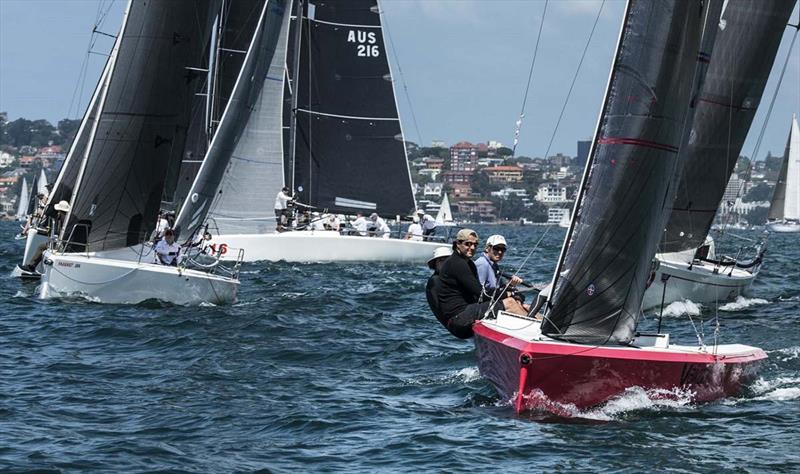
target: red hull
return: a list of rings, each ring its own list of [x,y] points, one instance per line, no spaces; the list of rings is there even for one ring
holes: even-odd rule
[[[543,409],[562,415],[571,414],[567,408],[572,405],[580,410],[595,406],[623,393],[627,388],[638,387],[647,390],[690,390],[694,402],[706,402],[738,394],[743,386],[754,379],[760,362],[767,357],[763,351],[755,348],[742,354],[724,356],[689,352],[581,345],[551,341],[526,341],[497,331],[479,322],[474,327],[478,362],[481,373],[492,382],[503,397],[513,398],[516,412]]]

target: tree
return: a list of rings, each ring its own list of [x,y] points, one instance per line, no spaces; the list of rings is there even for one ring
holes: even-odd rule
[[[767,216],[770,208],[762,207],[758,207],[751,210],[748,214],[746,218],[749,224],[754,225],[759,225],[764,224],[767,220]]]
[[[472,188],[472,192],[479,194],[483,196],[488,196],[492,191],[496,191],[499,187],[493,184],[489,179],[488,175],[481,170],[476,170],[472,176],[470,184]]]
[[[59,136],[62,144],[70,145],[74,139],[80,126],[81,120],[65,119],[61,119],[58,123],[57,127]]]
[[[773,193],[773,187],[765,183],[760,183],[749,190],[747,194],[746,193],[742,199],[743,202],[764,201],[770,201]]]
[[[496,153],[500,156],[511,156],[513,153],[512,149],[511,149],[507,147],[499,147],[496,149]]]

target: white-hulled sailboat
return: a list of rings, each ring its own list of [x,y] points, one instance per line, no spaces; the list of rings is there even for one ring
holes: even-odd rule
[[[209,167],[204,163],[175,223],[183,239],[191,238],[201,229],[209,228],[213,235],[213,247],[222,260],[236,257],[235,249],[244,249],[246,261],[328,262],[347,261],[426,262],[440,243],[394,238],[364,237],[358,231],[300,230],[276,232],[276,220],[271,203],[284,184],[292,189],[296,200],[320,212],[347,215],[376,213],[391,221],[411,214],[416,208],[381,24],[381,14],[376,0],[296,0],[292,5],[293,17],[280,26],[280,39],[262,89],[251,113],[234,124],[242,138],[233,146],[226,146],[227,168]],[[221,183],[209,193],[197,187],[205,182]],[[196,217],[207,209],[207,223]]]
[[[792,118],[792,122],[779,177],[774,191],[768,216],[767,230],[778,233],[791,233],[800,232],[800,130],[795,113]]]
[[[82,149],[66,216],[57,215],[56,220],[61,220],[59,238],[44,254],[40,294],[42,298],[76,295],[104,303],[133,303],[153,299],[179,304],[230,303],[235,301],[238,289],[238,265],[232,269],[223,268],[218,261],[199,261],[189,252],[181,264],[174,266],[158,265],[148,240],[156,222],[168,172],[182,158],[196,95],[204,89],[194,66],[202,64],[214,16],[219,10],[219,1],[201,4],[191,0],[173,0],[166,2],[131,0],[126,9],[121,30],[113,48],[96,99],[86,113],[94,116],[84,122],[88,134],[79,136],[77,148]],[[262,23],[268,7],[259,8]],[[259,35],[253,35],[251,45],[258,42]]]
[[[760,102],[782,38],[784,29],[795,3],[777,0],[755,2],[739,0],[731,0],[725,3],[718,25],[713,58],[697,101],[695,116],[688,144],[681,153],[684,164],[671,214],[656,258],[658,265],[653,282],[646,293],[642,305],[646,309],[684,299],[699,303],[716,303],[731,300],[746,292],[758,274],[766,246],[765,240],[742,248],[736,256],[716,256],[713,240],[708,236],[718,207],[736,163]]]
[[[445,192],[440,206],[435,219],[437,226],[446,227],[452,227],[457,225],[453,217],[453,216],[448,196],[446,192]]]
[[[27,181],[24,176],[23,179],[17,204],[17,211],[14,217],[19,221],[25,221],[28,217],[28,211],[30,203],[31,197]]]
[[[636,387],[669,393],[683,388],[697,401],[708,401],[736,393],[753,378],[759,362],[767,356],[761,349],[737,344],[688,346],[674,345],[667,334],[639,334],[637,329],[642,299],[670,205],[671,183],[680,164],[679,152],[691,123],[690,103],[702,79],[703,67],[696,62],[698,52],[706,53],[713,44],[708,26],[716,24],[722,1],[678,0],[658,2],[631,0],[627,5],[609,83],[573,214],[553,279],[552,292],[542,319],[501,312],[497,317],[480,320],[473,327],[480,371],[504,397],[511,399],[517,411],[542,408],[565,416],[606,401]]]

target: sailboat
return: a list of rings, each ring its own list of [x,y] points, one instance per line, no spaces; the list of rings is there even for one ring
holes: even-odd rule
[[[48,188],[47,190],[48,182],[47,177],[44,169],[41,168],[39,178],[37,181],[37,195],[41,194],[48,195]]]
[[[445,192],[440,206],[435,219],[437,226],[448,227],[456,226],[457,225],[454,220],[447,193]]]
[[[238,256],[234,249],[244,249],[245,261],[323,262],[350,261],[425,262],[441,243],[385,238],[372,238],[324,230],[294,230],[276,233],[276,218],[270,205],[283,185],[292,189],[297,202],[321,214],[377,214],[396,221],[416,209],[381,23],[381,13],[376,0],[294,1],[292,18],[279,28],[281,37],[260,98],[253,104],[253,112],[235,124],[242,136],[236,147],[230,147],[230,160],[226,168],[213,170],[203,164],[196,185],[204,181],[220,181],[219,190],[211,195],[192,189],[175,222],[185,239],[202,227],[213,231],[213,247],[223,261]],[[205,209],[209,210],[206,223],[196,217]]]
[[[703,57],[713,45],[711,27],[718,18],[722,2],[630,0],[627,4],[609,82],[573,214],[553,278],[552,291],[543,315],[516,315],[505,312],[477,321],[473,327],[480,371],[504,397],[512,400],[515,410],[544,409],[564,416],[603,403],[633,388],[664,391],[689,390],[696,401],[709,401],[735,393],[754,376],[759,361],[767,357],[761,349],[742,345],[681,346],[672,343],[668,334],[640,334],[637,330],[642,298],[671,201],[670,185],[680,164],[679,151],[688,138],[692,114],[689,105],[702,80],[702,65],[695,62],[699,51]]]
[[[73,186],[69,201],[54,207],[63,210],[68,203],[68,212],[51,217],[51,232],[58,230],[57,240],[44,254],[40,293],[41,298],[77,295],[102,303],[135,303],[152,299],[180,304],[227,303],[235,301],[238,288],[238,265],[229,270],[214,262],[200,262],[189,253],[183,263],[173,266],[157,264],[149,240],[159,209],[168,169],[181,158],[192,113],[192,102],[203,84],[191,67],[202,63],[215,5],[183,0],[164,2],[130,0],[126,8],[121,29],[74,146],[82,153],[72,156],[79,161],[73,183],[68,183],[63,171],[57,181]],[[53,196],[66,195],[67,189],[55,187]]]
[[[23,181],[21,187],[20,194],[18,198],[17,211],[15,216],[18,221],[24,221],[27,219],[29,206],[31,197],[27,181],[25,177],[23,177]]]
[[[715,255],[713,241],[708,234],[758,107],[777,53],[784,29],[795,3],[779,0],[753,2],[746,0],[730,0],[725,2],[717,29],[713,58],[710,62],[702,90],[698,97],[691,138],[682,153],[684,163],[674,203],[656,259],[658,264],[653,283],[645,294],[643,305],[645,309],[685,299],[698,303],[715,303],[731,300],[746,292],[758,274],[766,247],[765,240],[741,249],[738,255],[731,257]]]
[[[795,113],[792,118],[792,122],[779,176],[772,199],[768,216],[767,230],[778,233],[789,233],[800,232],[800,130]]]

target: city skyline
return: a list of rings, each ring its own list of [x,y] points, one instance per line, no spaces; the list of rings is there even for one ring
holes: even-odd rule
[[[499,141],[510,148],[521,106],[545,2],[518,0],[477,1],[473,0],[383,0],[381,4],[384,15],[384,29],[396,86],[396,94],[406,139],[427,146],[439,139],[450,145],[465,140],[474,142]],[[49,0],[0,0],[0,111],[8,112],[9,118],[46,119],[55,124],[61,118],[80,118],[114,39],[103,35],[90,33],[102,12],[109,11],[97,30],[106,34],[117,34],[125,2],[118,0],[72,0],[68,3]],[[592,138],[625,3],[619,0],[570,0],[549,2],[543,27],[518,147],[518,155],[545,157],[560,152],[577,155],[576,142]],[[795,45],[757,158],[784,152],[790,114],[800,112],[800,46]],[[751,156],[795,31],[787,27],[758,113],[741,154]],[[597,26],[557,132],[553,133],[595,19]],[[791,21],[796,24],[798,13],[796,7]],[[27,43],[20,47],[22,37]]]

